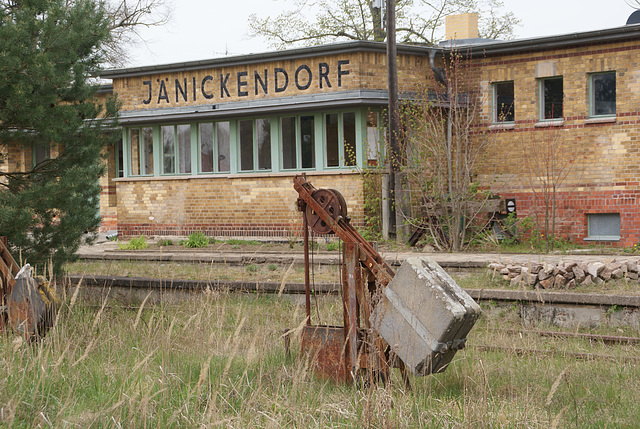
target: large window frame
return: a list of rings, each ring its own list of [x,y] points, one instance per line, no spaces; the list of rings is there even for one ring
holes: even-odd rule
[[[307,115],[300,115],[284,116],[279,118],[280,136],[279,147],[281,167],[282,171],[311,170],[315,170],[317,165],[316,154],[316,116],[312,114]]]
[[[172,125],[162,125],[160,128],[161,144],[162,162],[162,175],[188,175],[192,174],[193,169],[192,148],[193,144],[192,133],[192,124],[188,123],[183,123]]]
[[[303,112],[236,118],[216,118],[208,120],[180,121],[150,125],[145,124],[128,126],[122,130],[123,148],[123,177],[178,177],[219,174],[240,175],[248,173],[271,173],[299,171],[322,171],[347,170],[377,164],[376,149],[379,149],[381,115],[380,111],[361,108],[321,112]],[[326,120],[329,116],[335,118],[335,126],[333,130],[334,162],[327,162],[327,135]],[[187,163],[180,163],[181,156]]]
[[[198,172],[202,174],[231,173],[231,121],[227,121],[207,122],[202,122],[198,124],[198,131],[197,142],[199,158],[198,167]],[[204,134],[208,132],[209,130],[211,134]]]
[[[562,76],[551,77],[539,79],[539,117],[540,121],[555,121],[563,119],[564,86]]]
[[[37,143],[33,143],[32,148],[32,163],[33,167],[34,167],[43,162],[51,158],[51,144],[47,142],[39,142]]]
[[[492,85],[492,122],[497,124],[508,123],[508,124],[515,123],[515,89],[514,80],[509,81],[493,82]]]
[[[271,172],[273,168],[272,147],[272,117],[261,117],[263,118],[239,119],[237,122],[238,129],[236,142],[237,148],[237,165],[238,173],[257,172]]]
[[[589,117],[615,117],[617,112],[616,105],[616,94],[617,90],[616,75],[616,71],[607,71],[603,72],[591,73],[589,76]]]
[[[155,172],[155,161],[154,157],[155,137],[154,127],[148,126],[143,126],[139,127],[132,127],[127,129],[127,142],[128,140],[127,156],[128,176],[134,177],[141,176],[153,176]]]
[[[353,111],[344,111],[342,112],[331,112],[324,115],[323,125],[324,141],[325,169],[337,169],[352,168],[358,166],[358,121],[359,123],[357,112]]]

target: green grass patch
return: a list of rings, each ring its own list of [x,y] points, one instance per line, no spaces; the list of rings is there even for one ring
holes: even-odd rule
[[[253,240],[232,239],[230,239],[225,242],[229,245],[236,246],[243,246],[258,245],[262,244],[260,242]]]
[[[328,242],[325,247],[326,251],[334,251],[338,249],[339,247],[339,243],[337,242]]]
[[[136,238],[132,238],[129,242],[125,243],[119,243],[118,247],[121,250],[140,250],[148,248],[148,244],[144,235]]]
[[[201,248],[207,246],[214,241],[208,237],[202,232],[194,232],[188,236],[186,240],[184,240],[183,245],[189,248]]]

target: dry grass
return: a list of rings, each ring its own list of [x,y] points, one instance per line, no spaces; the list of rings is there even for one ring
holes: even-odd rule
[[[637,356],[637,347],[609,346],[572,339],[556,339],[506,332],[503,327],[517,328],[520,323],[515,311],[506,310],[481,319],[469,336],[469,347],[459,353],[444,374],[412,379],[413,389],[407,392],[397,380],[385,386],[358,387],[338,385],[317,379],[309,369],[308,362],[298,354],[299,340],[293,341],[291,358],[285,355],[282,330],[299,326],[304,317],[304,307],[299,297],[209,292],[175,304],[145,302],[140,311],[119,308],[114,300],[86,303],[81,297],[67,298],[55,327],[40,344],[17,344],[9,334],[0,338],[0,426],[107,427],[365,427],[606,427],[632,426],[640,420],[640,369],[630,358]],[[340,297],[318,297],[316,314],[322,315],[321,323],[339,323],[342,317]],[[588,352],[612,358],[578,360],[562,352]],[[514,348],[557,351],[553,354],[516,352]],[[514,350],[482,351],[480,345],[495,345]]]
[[[289,282],[304,282],[304,267],[300,265],[291,266],[290,264],[257,263],[245,265],[167,262],[153,262],[105,260],[106,261],[82,261],[68,264],[66,268],[69,273],[76,274],[83,274],[171,279],[194,280],[224,280],[247,281],[279,282],[284,278]],[[330,265],[316,265],[314,269],[314,278],[317,283],[330,282],[328,283],[339,282],[339,267]]]

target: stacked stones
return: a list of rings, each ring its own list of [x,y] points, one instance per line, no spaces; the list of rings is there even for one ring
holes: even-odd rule
[[[536,263],[522,264],[493,262],[487,267],[494,273],[500,273],[505,281],[510,281],[511,287],[527,286],[536,289],[550,289],[555,288],[570,289],[579,286],[591,286],[613,280],[624,279],[637,281],[639,277],[639,268],[638,261],[613,261],[607,263],[599,262],[559,262],[555,264],[545,263]]]

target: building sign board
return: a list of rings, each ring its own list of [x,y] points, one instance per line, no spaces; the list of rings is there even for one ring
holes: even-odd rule
[[[295,70],[287,70],[281,67],[239,70],[234,73],[213,73],[200,77],[193,76],[187,77],[167,77],[152,79],[145,79],[141,81],[143,94],[142,103],[146,105],[162,105],[209,100],[228,101],[232,99],[241,99],[245,97],[276,94],[291,90],[301,92],[307,91],[313,85],[320,90],[327,88],[342,87],[346,76],[350,74],[349,66],[350,60],[343,59],[338,61],[333,67],[323,61],[316,64],[299,64]]]

